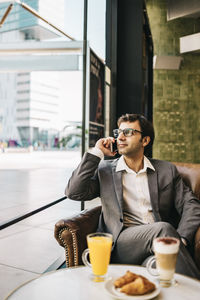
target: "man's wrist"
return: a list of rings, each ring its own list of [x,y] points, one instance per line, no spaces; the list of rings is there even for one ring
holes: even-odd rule
[[[94,148],[89,149],[87,152],[96,156],[100,158],[101,159],[105,158],[104,157],[104,154],[102,150],[96,147],[92,147]]]

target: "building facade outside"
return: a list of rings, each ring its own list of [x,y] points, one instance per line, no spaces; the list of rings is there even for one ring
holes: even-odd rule
[[[41,146],[41,148],[48,147],[52,147],[56,146],[59,135],[62,130],[69,122],[63,118],[60,112],[61,104],[61,97],[63,97],[61,74],[58,72],[48,72],[42,71],[34,72],[9,73],[0,73],[0,138],[1,142],[5,142],[11,145],[16,145],[27,146],[32,145],[36,147]],[[15,3],[13,8],[0,30],[0,42],[6,43],[13,42],[39,41],[53,39],[59,37],[58,33],[53,28],[24,9]],[[59,0],[51,3],[47,0],[28,0],[24,2],[53,24],[59,28],[64,28],[65,0]],[[0,4],[0,18],[2,17],[9,4],[7,1]]]

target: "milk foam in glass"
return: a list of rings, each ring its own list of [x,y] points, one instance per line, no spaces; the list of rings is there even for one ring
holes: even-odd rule
[[[177,256],[179,249],[180,242],[178,239],[171,237],[160,237],[153,240],[153,248],[155,255],[148,263],[147,266],[148,271],[153,275],[152,268],[153,263],[156,261],[157,276],[159,277],[160,283],[163,286],[168,286],[172,285],[175,271]]]

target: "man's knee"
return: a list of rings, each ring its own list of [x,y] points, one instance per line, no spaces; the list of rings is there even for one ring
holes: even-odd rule
[[[168,236],[179,237],[179,235],[175,228],[169,223],[167,222],[156,222],[155,225],[157,228],[159,237],[160,236]]]

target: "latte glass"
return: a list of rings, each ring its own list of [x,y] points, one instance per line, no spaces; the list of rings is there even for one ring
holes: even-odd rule
[[[175,283],[174,279],[174,275],[176,266],[176,262],[179,249],[180,242],[179,239],[178,239],[171,237],[160,237],[153,240],[153,248],[155,255],[155,256],[150,259],[147,264],[147,269],[150,274],[159,278],[160,284],[160,285],[164,287],[168,287]],[[152,268],[152,266],[156,261],[156,270]]]
[[[96,232],[98,233],[94,233],[87,235],[87,239],[88,249],[85,249],[82,255],[82,259],[84,264],[92,268],[92,280],[96,282],[100,282],[105,280],[106,278],[107,271],[110,260],[112,244],[113,239],[111,234],[105,233],[100,233]],[[89,253],[90,262],[92,263],[89,263],[87,257]]]

